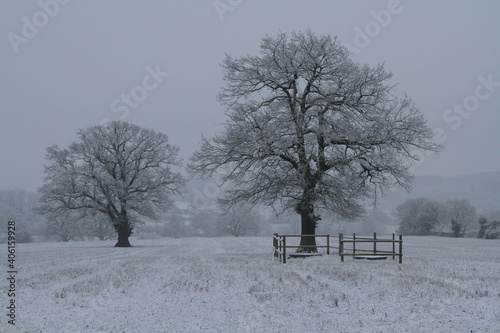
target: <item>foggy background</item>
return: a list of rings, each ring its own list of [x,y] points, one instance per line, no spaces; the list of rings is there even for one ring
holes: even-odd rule
[[[42,185],[45,149],[54,143],[64,148],[77,139],[76,131],[110,120],[122,120],[166,133],[185,161],[197,149],[202,133],[209,137],[221,130],[225,119],[224,110],[215,99],[223,83],[220,65],[225,53],[235,56],[258,53],[260,40],[264,35],[311,29],[314,33],[336,35],[351,50],[355,61],[373,64],[384,62],[399,90],[409,94],[428,119],[430,127],[436,129],[445,148],[439,156],[425,156],[415,169],[415,175],[435,175],[445,177],[500,170],[500,132],[497,127],[500,121],[500,2],[496,1],[288,1],[240,0],[200,1],[40,1],[1,1],[0,9],[0,190],[18,188],[34,191]],[[127,105],[122,97],[135,91],[138,100]],[[157,81],[146,75],[155,70],[161,73]]]

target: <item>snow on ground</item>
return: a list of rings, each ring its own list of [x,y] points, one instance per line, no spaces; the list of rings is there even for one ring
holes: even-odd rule
[[[196,238],[145,240],[132,239],[135,248],[112,248],[113,242],[89,242],[18,244],[17,261],[18,270],[17,323],[15,328],[8,324],[6,315],[1,315],[0,332],[217,332],[500,332],[500,242],[475,239],[460,239],[429,237],[404,237],[404,264],[391,259],[384,261],[359,261],[348,257],[344,263],[335,255],[303,259],[290,259],[286,265],[276,262],[271,255],[272,237],[256,238]],[[6,303],[6,270],[0,283],[3,293],[1,300]]]

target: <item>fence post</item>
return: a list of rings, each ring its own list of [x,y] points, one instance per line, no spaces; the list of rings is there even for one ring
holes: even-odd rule
[[[341,257],[341,262],[344,262],[343,247],[344,247],[343,240],[343,234],[341,233],[339,233],[339,254]]]
[[[374,251],[373,251],[375,255],[377,253],[376,238],[377,240],[376,236],[376,232],[374,232],[373,235],[373,241],[374,239],[373,245]]]
[[[338,239],[339,239],[338,253],[340,257],[341,254],[341,241],[342,233],[339,233]]]
[[[327,235],[327,255],[331,254],[330,253],[330,237],[328,233]]]
[[[393,232],[392,237],[392,241],[393,239],[392,246],[393,260],[395,259],[395,235]]]
[[[282,250],[283,256],[283,263],[286,263],[286,236],[283,235],[282,238],[283,236],[283,252]]]
[[[403,257],[402,248],[403,239],[402,241],[402,235],[399,235],[399,263],[402,264],[402,255]]]
[[[278,256],[277,249],[277,235],[279,234],[275,233],[274,232],[273,241],[273,256],[276,257]]]
[[[357,253],[356,252],[356,241],[355,243],[356,238],[356,234],[354,232],[353,234],[353,244],[352,242],[353,246],[353,254]]]
[[[282,262],[283,258],[283,236],[280,236],[280,259]]]

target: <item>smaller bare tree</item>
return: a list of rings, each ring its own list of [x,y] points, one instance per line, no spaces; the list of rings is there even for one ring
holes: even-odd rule
[[[247,235],[256,235],[258,232],[258,228],[257,217],[250,207],[246,207],[242,205],[236,205],[231,207],[224,213],[220,215],[219,220],[219,225],[222,232],[226,232],[236,237]]]
[[[445,213],[446,219],[456,237],[465,234],[466,231],[474,228],[477,220],[476,208],[470,204],[470,202],[466,200],[448,200],[445,204]]]
[[[142,128],[133,124],[117,121],[109,124],[92,127],[78,132],[80,140],[63,149],[55,145],[47,149],[47,158],[51,164],[45,166],[45,184],[38,190],[42,194],[41,201],[42,205],[40,211],[44,213],[63,213],[69,211],[78,211],[84,214],[93,214],[97,212],[106,215],[118,234],[117,247],[130,247],[129,239],[139,215],[157,219],[160,213],[172,207],[173,203],[169,197],[171,193],[179,194],[184,185],[184,181],[179,172],[172,171],[172,167],[179,166],[180,162],[177,158],[178,148],[170,145],[165,134]]]
[[[420,197],[422,198],[411,199],[407,200],[403,203],[397,206],[395,210],[395,216],[400,222],[399,232],[401,233],[417,235],[425,235],[435,230],[435,228],[439,225],[441,217],[443,216],[444,206],[439,202],[426,198]]]

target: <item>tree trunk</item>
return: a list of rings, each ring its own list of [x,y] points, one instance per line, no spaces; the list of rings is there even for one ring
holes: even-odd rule
[[[129,225],[128,223],[123,223],[123,222],[118,225],[115,225],[115,228],[118,234],[118,241],[115,245],[115,247],[131,247],[131,245],[129,241],[129,238],[132,233],[132,229]]]
[[[299,253],[317,253],[316,241],[314,236],[303,236],[306,235],[315,235],[315,231],[319,217],[315,216],[312,207],[308,207],[305,211],[301,212],[301,238],[299,247],[296,252]]]

